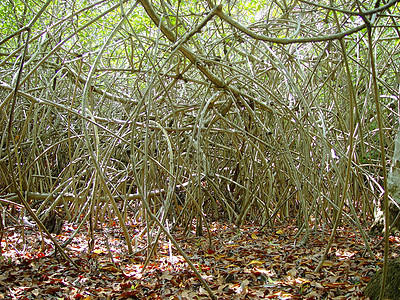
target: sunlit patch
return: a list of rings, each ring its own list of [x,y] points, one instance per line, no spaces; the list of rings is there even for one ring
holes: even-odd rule
[[[353,257],[358,253],[354,251],[348,251],[340,249],[339,249],[337,250],[336,250],[335,254],[338,259],[341,260],[349,259]]]

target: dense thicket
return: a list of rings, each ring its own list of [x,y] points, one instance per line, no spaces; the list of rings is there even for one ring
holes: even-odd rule
[[[300,230],[307,237],[310,223],[332,226],[338,219],[356,227],[371,218],[385,188],[384,170],[389,168],[394,146],[393,140],[397,129],[400,75],[399,11],[397,1],[369,3],[362,7],[359,1],[335,1],[330,6],[307,1],[229,1],[217,7],[212,1],[182,1],[169,0],[152,3],[148,1],[2,1],[0,12],[2,21],[0,47],[0,134],[0,181],[1,209],[12,216],[6,204],[30,205],[43,222],[55,211],[59,218],[82,222],[90,219],[95,225],[107,218],[117,218],[123,229],[128,212],[135,212],[138,219],[151,223],[158,220],[158,226],[181,225],[190,228],[193,218],[197,220],[197,233],[201,234],[210,218],[225,218],[238,225],[248,222],[266,224],[289,217],[297,219]],[[129,246],[131,237],[125,234]]]

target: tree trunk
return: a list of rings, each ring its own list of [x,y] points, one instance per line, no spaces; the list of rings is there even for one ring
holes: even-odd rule
[[[395,142],[394,155],[393,153],[392,163],[390,171],[388,178],[388,183],[389,195],[393,198],[389,205],[389,223],[392,224],[393,228],[400,231],[400,220],[399,216],[400,208],[400,128],[399,128],[396,135]]]
[[[388,188],[389,196],[393,199],[390,199],[389,208],[389,226],[391,226],[391,230],[396,232],[400,232],[400,130],[398,129],[395,140],[395,145],[390,172],[388,178]],[[375,221],[371,229],[371,233],[378,234],[382,233],[384,229],[384,219],[382,209],[381,207],[375,207]]]

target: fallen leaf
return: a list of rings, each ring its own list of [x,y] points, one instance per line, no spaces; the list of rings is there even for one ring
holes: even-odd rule
[[[255,260],[250,261],[247,265],[251,265],[256,264],[257,265],[261,265],[265,263],[265,261]]]

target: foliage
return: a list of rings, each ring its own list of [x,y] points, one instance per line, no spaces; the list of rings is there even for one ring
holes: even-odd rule
[[[364,230],[373,216],[372,202],[377,206],[385,189],[386,171],[390,165],[398,119],[399,80],[398,1],[379,4],[375,11],[374,3],[338,2],[332,8],[322,1],[230,1],[214,7],[211,1],[94,1],[61,1],[7,1],[1,4],[2,33],[0,40],[0,169],[1,210],[8,218],[23,219],[12,207],[23,207],[45,233],[52,227],[45,222],[51,213],[79,225],[71,233],[71,242],[85,224],[89,223],[90,252],[95,245],[94,231],[108,218],[116,220],[124,235],[128,253],[133,251],[133,241],[143,234],[132,236],[126,227],[127,216],[132,213],[146,226],[148,252],[145,268],[162,233],[172,242],[197,276],[197,270],[171,235],[180,225],[187,234],[195,218],[197,235],[206,234],[211,245],[210,220],[227,220],[240,228],[251,221],[265,228],[287,218],[297,220],[299,243],[306,243],[311,233],[310,222],[334,229],[319,264],[325,260],[340,222],[351,222],[360,233],[369,254],[373,254]],[[198,277],[206,290],[208,285]]]

